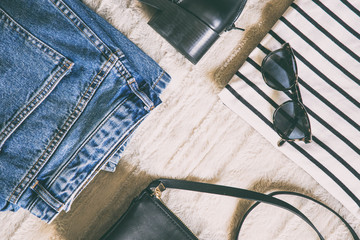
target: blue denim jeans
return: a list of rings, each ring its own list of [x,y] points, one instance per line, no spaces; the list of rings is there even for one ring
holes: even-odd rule
[[[23,208],[45,221],[50,222],[62,211],[68,211],[72,202],[101,169],[113,172],[127,141],[136,128],[155,106],[161,103],[159,95],[171,78],[158,65],[117,30],[78,0],[0,0],[0,210],[15,210]]]

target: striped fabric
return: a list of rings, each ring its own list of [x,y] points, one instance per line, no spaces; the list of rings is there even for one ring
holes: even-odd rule
[[[252,53],[230,82],[219,95],[223,102],[251,125],[277,148],[300,166],[306,171],[356,216],[360,219],[360,47],[360,0],[295,0],[284,14]],[[284,42],[289,42],[294,51],[298,69],[300,90],[304,104],[309,115],[313,137],[312,143],[296,142],[286,143],[281,147],[275,146],[280,137],[273,129],[272,116],[275,109],[282,103],[289,100],[289,94],[271,89],[264,82],[260,69],[263,58],[270,52],[280,48]]]

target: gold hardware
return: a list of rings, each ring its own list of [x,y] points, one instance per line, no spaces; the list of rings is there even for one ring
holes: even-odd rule
[[[155,195],[156,198],[160,199],[163,191],[166,190],[165,185],[164,187],[163,183],[160,183],[157,187],[152,190],[153,192],[153,196]]]
[[[152,193],[151,196],[154,196],[163,204],[164,208],[168,210],[178,221],[182,223],[187,230],[195,237],[196,237],[195,235],[185,224],[172,210],[170,210],[162,200],[161,198],[162,192],[166,190],[166,188],[163,183],[160,183],[157,187],[153,188],[151,188]]]

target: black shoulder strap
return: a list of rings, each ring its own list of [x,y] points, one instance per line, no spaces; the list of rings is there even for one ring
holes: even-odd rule
[[[269,196],[282,195],[291,195],[300,197],[305,198],[314,202],[322,206],[334,214],[343,222],[350,232],[352,236],[355,240],[359,240],[359,238],[352,227],[350,225],[346,220],[335,211],[326,205],[321,202],[306,195],[299,193],[295,192],[283,191],[278,191],[268,194]],[[256,202],[246,211],[237,228],[237,238],[239,234],[242,226],[246,218],[253,209],[261,203],[262,202]]]
[[[160,179],[152,182],[147,188],[155,188],[162,184],[165,188],[169,188],[186,190],[195,191],[220,195],[229,196],[266,203],[277,206],[283,208],[292,212],[298,216],[310,225],[315,231],[321,240],[325,239],[309,219],[301,212],[296,208],[286,202],[272,196],[273,195],[281,194],[279,192],[268,195],[244,189],[211,184],[205,183],[171,179]],[[340,216],[331,209],[318,201],[304,195],[299,194],[299,196],[305,197],[311,200],[324,206],[331,211],[337,215],[345,224],[348,228],[352,235],[355,240],[359,240],[359,239],[355,232],[347,222]],[[240,230],[243,221],[243,219],[239,225],[238,230]],[[245,218],[248,214],[254,207],[252,207],[247,213],[244,217]],[[294,195],[298,195],[295,192]]]

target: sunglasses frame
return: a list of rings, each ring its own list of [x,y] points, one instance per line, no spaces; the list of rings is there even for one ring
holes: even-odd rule
[[[261,71],[263,79],[267,85],[271,88],[275,90],[284,92],[289,91],[291,96],[291,100],[289,100],[279,105],[273,114],[273,123],[274,129],[278,134],[282,138],[278,141],[277,145],[280,147],[286,142],[302,141],[306,143],[310,143],[312,141],[312,137],[310,121],[305,106],[304,106],[300,92],[298,81],[298,71],[295,56],[292,48],[289,43],[284,43],[281,48],[276,50],[272,51],[266,55],[262,62],[261,67]],[[268,80],[265,76],[264,64],[270,56],[281,51],[287,51],[292,59],[295,77],[294,83],[290,87],[286,88],[276,88],[270,84]],[[279,128],[276,127],[275,122],[275,117],[278,111],[286,104],[290,103],[291,101],[298,106],[304,113],[309,125],[309,129],[302,129],[305,135],[304,138],[295,139],[291,139],[287,136],[282,133]],[[294,130],[296,123],[291,129],[290,127],[290,133]],[[298,121],[293,121],[296,122]]]

